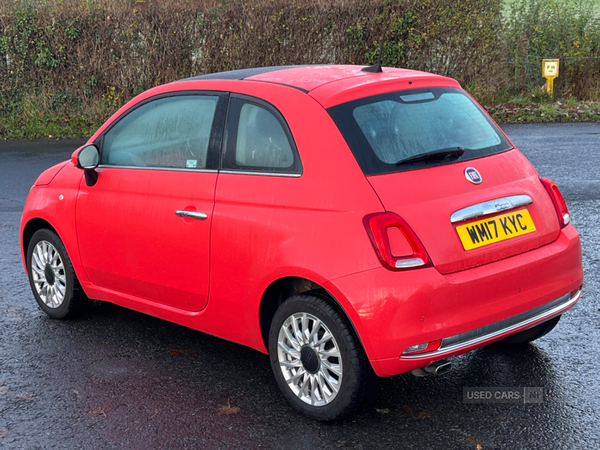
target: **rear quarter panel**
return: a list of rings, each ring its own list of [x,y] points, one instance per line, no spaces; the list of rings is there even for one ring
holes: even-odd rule
[[[380,266],[361,220],[367,212],[383,211],[382,206],[326,111],[318,103],[302,92],[264,83],[248,83],[248,88],[238,92],[259,97],[276,106],[286,119],[293,135],[302,161],[303,171],[301,177],[287,177],[235,174],[220,174],[217,184],[211,246],[211,286],[207,314],[220,317],[212,326],[218,327],[221,335],[226,328],[226,338],[264,350],[259,325],[259,308],[261,297],[268,286],[279,278],[293,276],[306,278],[321,285],[334,278]],[[353,309],[350,304],[341,304],[347,311]],[[228,326],[220,320],[233,322],[236,326]]]

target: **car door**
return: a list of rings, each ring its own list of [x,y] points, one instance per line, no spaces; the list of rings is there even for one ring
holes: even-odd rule
[[[227,94],[204,92],[178,92],[152,98],[134,106],[113,122],[96,142],[101,151],[97,183],[91,187],[82,181],[78,197],[76,217],[79,248],[86,275],[93,284],[110,291],[189,311],[200,311],[207,303],[209,284],[210,238],[220,146],[227,104]]]

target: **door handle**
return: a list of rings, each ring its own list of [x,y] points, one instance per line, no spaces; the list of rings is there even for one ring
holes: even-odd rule
[[[176,216],[185,217],[201,220],[206,220],[208,217],[208,215],[204,213],[200,212],[187,211],[183,210],[179,210],[175,211]]]

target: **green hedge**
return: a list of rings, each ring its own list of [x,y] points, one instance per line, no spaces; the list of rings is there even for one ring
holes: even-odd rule
[[[324,0],[221,0],[126,0],[115,2],[108,0],[0,0],[0,137],[20,137],[18,129],[23,128],[23,137],[49,135],[85,135],[131,97],[153,86],[198,74],[258,66],[325,63],[348,64],[370,64],[375,62],[384,30],[383,65],[425,70],[454,77],[485,103],[495,102],[503,92],[516,92],[542,83],[536,57],[563,57],[561,76],[555,83],[561,93],[571,93],[582,98],[598,98],[598,23],[574,8],[562,15],[560,29],[554,29],[544,4],[556,5],[571,0],[513,0],[510,17],[503,21],[502,3],[496,0]],[[571,45],[581,45],[573,52]]]
[[[253,1],[235,0],[209,4],[205,1],[82,1],[69,0],[19,1],[0,0],[0,115],[6,117],[22,109],[24,99],[31,98],[44,109],[73,111],[94,107],[96,114],[105,115],[136,94],[155,85],[198,74],[256,66],[323,63],[358,64],[374,63],[383,31],[387,29],[383,59],[384,64],[426,70],[455,77],[464,83],[481,83],[502,71],[498,63],[503,44],[496,38],[501,26],[499,4],[493,0],[418,0],[369,2],[361,0],[334,1]]]

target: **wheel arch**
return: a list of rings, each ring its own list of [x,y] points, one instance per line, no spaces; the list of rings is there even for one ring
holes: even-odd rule
[[[32,238],[35,233],[41,229],[47,229],[55,233],[61,241],[65,248],[77,277],[79,281],[87,281],[86,275],[81,265],[77,246],[77,242],[70,242],[64,238],[70,235],[69,229],[65,230],[64,227],[57,228],[47,220],[38,216],[33,216],[22,226],[21,247],[25,272],[28,273],[27,262],[27,251]],[[62,235],[64,231],[65,236]]]
[[[364,346],[360,336],[354,324],[349,315],[339,302],[329,291],[319,284],[309,279],[301,277],[292,276],[280,278],[274,281],[268,286],[262,296],[259,311],[260,330],[264,345],[268,352],[269,347],[268,343],[270,326],[275,313],[281,304],[292,296],[305,293],[309,293],[323,299],[335,308],[347,321],[355,336],[360,344],[362,351],[366,354]]]
[[[23,228],[22,241],[22,250],[24,257],[24,262],[26,263],[27,254],[27,250],[29,246],[31,239],[36,232],[41,229],[49,229],[59,235],[56,229],[47,221],[41,218],[31,218]],[[25,263],[25,267],[27,271],[27,268]]]

